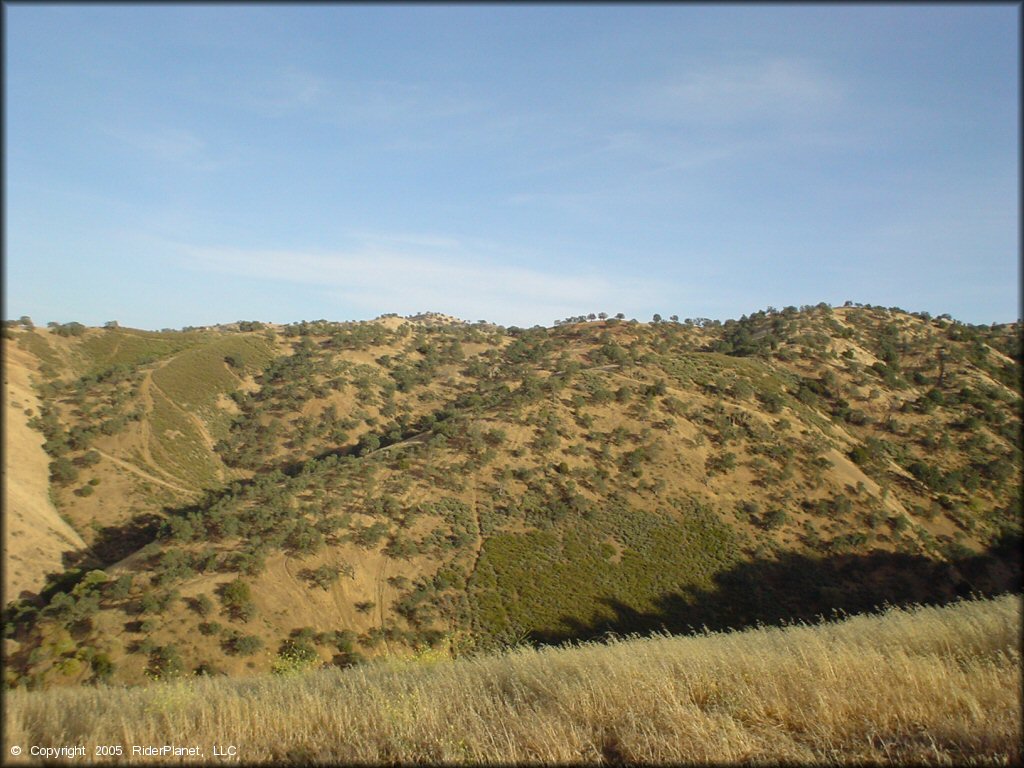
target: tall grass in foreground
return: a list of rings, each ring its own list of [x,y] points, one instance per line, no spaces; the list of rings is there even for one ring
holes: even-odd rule
[[[95,744],[200,745],[208,763],[213,744],[235,744],[242,762],[518,762],[842,762],[1019,763],[1021,758],[1021,599],[1016,595],[937,608],[923,607],[811,626],[804,625],[697,636],[632,639],[565,649],[516,649],[501,655],[438,662],[398,661],[295,677],[240,680],[196,679],[135,689],[97,688],[7,693],[5,759],[13,746],[83,744],[91,761]]]

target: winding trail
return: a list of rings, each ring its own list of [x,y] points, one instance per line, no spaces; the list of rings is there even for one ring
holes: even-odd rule
[[[295,575],[291,571],[289,567],[289,558],[286,553],[283,558],[282,563],[284,570],[296,587],[300,595],[303,590],[303,586]]]
[[[196,429],[201,439],[210,451],[214,452],[215,441],[200,418],[194,413],[184,408],[173,400],[155,381],[152,381],[152,387],[163,396],[171,406],[182,414]]]
[[[415,442],[425,442],[424,438],[432,432],[432,429],[413,435],[400,441],[374,450],[365,455],[370,456],[393,449],[405,447]]]
[[[154,368],[145,372],[139,386],[138,395],[147,416],[151,416],[155,409],[154,394],[163,399],[169,406],[182,414],[194,428],[201,440],[213,456],[217,455],[214,449],[215,441],[200,418],[177,403],[164,391],[154,379],[153,375],[155,371],[165,367],[174,360],[174,356],[162,361]],[[103,453],[108,458],[138,475],[180,492],[194,495],[195,490],[185,490],[178,484],[182,479],[166,469],[154,458],[151,447],[154,436],[150,427],[150,418],[140,421],[139,438],[139,450],[143,461],[150,470],[164,476],[165,480],[161,480],[136,466]],[[223,467],[215,466],[217,480],[224,481],[225,475]]]
[[[145,471],[135,465],[121,459],[117,458],[98,448],[94,448],[99,454],[113,463],[139,476],[146,480],[166,487],[178,492],[191,496],[195,495],[195,490],[189,490],[164,480]]]
[[[162,468],[154,458],[150,449],[150,443],[152,439],[152,433],[150,427],[150,419],[146,418],[140,422],[140,451],[142,458],[150,468],[173,481],[177,481],[182,479]],[[149,416],[154,412],[154,402],[150,388],[156,386],[152,381],[152,371],[147,371],[139,387],[139,396],[142,401],[144,409]],[[167,400],[167,396],[157,388],[160,396]],[[172,487],[180,487],[170,483],[166,482],[162,484]]]
[[[471,508],[477,528],[478,541],[473,561],[467,576],[467,584],[475,573],[480,559],[484,542],[484,537],[477,504],[478,499],[477,494],[478,478],[478,474],[475,470],[472,474],[472,495]]]
[[[376,590],[377,606],[379,613],[380,627],[383,637],[384,644],[386,652],[390,655],[391,651],[386,634],[384,634],[385,625],[384,602],[384,589],[388,559],[386,554],[381,559],[381,564],[377,578]]]

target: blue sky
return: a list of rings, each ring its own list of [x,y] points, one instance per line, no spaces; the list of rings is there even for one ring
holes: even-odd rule
[[[1018,6],[542,5],[81,6],[12,4],[5,12],[5,316],[158,329],[250,319],[278,322],[361,319],[429,310],[524,327],[600,310],[648,320],[654,314],[727,319],[768,307],[852,301],[946,314],[970,323],[1008,322],[1019,318],[1019,10]]]

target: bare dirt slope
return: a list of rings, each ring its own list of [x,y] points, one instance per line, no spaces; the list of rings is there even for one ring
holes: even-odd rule
[[[42,447],[42,435],[28,426],[29,414],[38,413],[39,403],[30,379],[33,372],[33,357],[13,344],[5,343],[3,347],[4,361],[4,450],[3,481],[4,549],[6,560],[3,581],[4,601],[16,598],[24,591],[36,592],[43,586],[46,573],[63,572],[62,557],[64,553],[78,551],[85,547],[83,540],[59,515],[49,498],[49,459]]]

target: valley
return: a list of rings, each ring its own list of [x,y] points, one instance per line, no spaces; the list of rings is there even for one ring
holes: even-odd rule
[[[5,328],[5,551],[12,580],[5,584],[5,684],[36,689],[100,682],[137,683],[194,674],[249,677],[297,667],[344,666],[432,651],[454,658],[521,644],[553,644],[635,633],[739,629],[921,602],[942,604],[970,594],[996,595],[1020,585],[1021,358],[1019,325],[974,326],[890,307],[821,305],[757,311],[738,320],[660,319],[645,324],[601,313],[525,329],[430,314],[358,322],[242,323],[159,332],[68,324],[42,329],[9,322]]]

